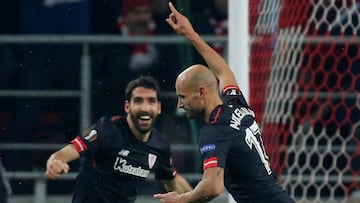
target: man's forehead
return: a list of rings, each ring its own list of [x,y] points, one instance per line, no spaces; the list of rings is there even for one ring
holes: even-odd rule
[[[192,88],[188,86],[184,86],[180,85],[181,86],[177,86],[176,89],[176,94],[179,96],[186,96],[194,93],[195,91],[196,93],[196,88]]]
[[[149,88],[142,87],[138,87],[134,89],[132,93],[132,97],[135,98],[135,97],[138,98],[147,98],[151,97],[153,98],[157,98],[157,94],[156,90]]]
[[[194,83],[191,79],[193,79],[188,77],[184,76],[186,77],[179,77],[177,81],[175,86],[177,91],[186,93],[184,92],[190,93],[196,91],[197,87],[198,84]]]

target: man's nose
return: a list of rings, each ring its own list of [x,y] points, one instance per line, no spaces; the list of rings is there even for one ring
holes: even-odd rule
[[[183,107],[183,103],[182,103],[181,99],[178,99],[177,106],[178,108],[182,108]]]
[[[144,101],[141,106],[141,110],[147,112],[149,112],[151,108],[151,106],[150,102],[146,101]]]

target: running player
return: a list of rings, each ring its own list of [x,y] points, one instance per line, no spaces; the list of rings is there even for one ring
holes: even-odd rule
[[[208,67],[201,65],[193,65],[182,72],[178,77],[175,84],[178,97],[178,107],[184,109],[187,118],[201,117],[205,122],[199,132],[198,143],[203,161],[203,177],[193,191],[180,194],[173,192],[162,194],[155,194],[154,198],[159,199],[164,203],[207,202],[220,195],[225,187],[237,202],[256,203],[293,203],[294,201],[280,186],[270,167],[269,160],[264,148],[259,128],[255,120],[254,113],[248,105],[237,84],[235,77],[223,58],[214,51],[194,30],[187,18],[181,14],[169,3],[171,13],[166,21],[178,33],[184,36],[197,50],[207,63]],[[222,97],[218,94],[221,89]]]
[[[69,171],[69,162],[80,158],[80,170],[76,182],[72,203],[131,203],[135,201],[138,191],[151,171],[154,171],[156,179],[162,180],[167,191],[175,191],[182,193],[192,189],[186,180],[176,172],[171,160],[169,141],[158,131],[153,127],[156,120],[161,111],[161,104],[158,97],[159,93],[158,85],[152,77],[148,76],[141,76],[130,82],[127,86],[125,94],[126,101],[124,107],[127,114],[126,117],[116,117],[108,118],[104,117],[98,120],[83,136],[79,136],[72,140],[70,144],[51,155],[46,164],[47,169],[46,174],[49,179],[57,179],[61,174]]]

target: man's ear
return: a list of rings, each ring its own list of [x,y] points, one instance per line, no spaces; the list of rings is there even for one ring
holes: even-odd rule
[[[158,113],[160,116],[161,112],[161,108],[162,110],[161,106],[161,102],[159,100],[158,105]]]
[[[199,94],[200,96],[204,96],[206,92],[206,88],[204,87],[199,87]]]
[[[128,100],[126,100],[124,104],[124,109],[126,113],[129,113],[130,104]]]

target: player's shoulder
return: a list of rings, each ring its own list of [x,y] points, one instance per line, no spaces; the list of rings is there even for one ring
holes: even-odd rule
[[[126,120],[126,117],[118,115],[115,116],[104,116],[100,117],[97,121],[98,124],[108,125],[123,124],[125,123],[122,121]]]
[[[166,149],[170,147],[170,142],[167,136],[163,133],[158,130],[159,129],[153,128],[151,134],[151,136],[148,143],[150,145],[160,149]]]
[[[100,117],[95,123],[92,127],[95,128],[109,128],[112,124],[109,117],[103,116],[104,117]]]
[[[201,127],[199,133],[200,131],[199,141],[201,138],[202,137],[215,137],[219,134],[224,134],[227,130],[228,132],[228,120],[222,116],[216,120],[214,120],[214,122],[206,124]]]
[[[163,133],[158,130],[159,129],[153,128],[152,131],[152,135],[151,135],[153,139],[153,141],[164,143],[169,143],[169,140],[167,136]]]
[[[223,87],[223,89],[221,91],[223,96],[230,95],[241,95],[241,91],[239,87],[240,86],[234,85],[230,85]]]
[[[221,130],[224,126],[221,125],[224,124],[228,124],[229,119],[231,119],[233,110],[239,105],[235,105],[224,102],[224,104],[220,105],[215,108],[211,114],[210,121],[207,126],[208,131],[216,131]]]
[[[216,107],[213,111],[210,118],[210,122],[205,125],[202,126],[200,130],[200,134],[205,135],[207,136],[205,137],[215,136],[219,134],[228,134],[238,130],[231,126],[235,123],[240,123],[241,125],[241,117],[238,116],[238,114],[242,114],[244,112],[239,112],[239,109],[249,109],[246,107],[243,106],[245,105],[240,104],[236,101],[232,102],[234,103],[225,103]]]
[[[246,100],[240,89],[237,85],[231,85],[224,87],[222,90],[222,98],[224,102],[224,108],[228,108],[228,110],[232,111],[232,107],[242,108],[244,107],[250,109],[251,109]],[[225,111],[222,113],[226,115],[226,111]]]
[[[92,128],[104,131],[113,131],[120,127],[124,125],[123,118],[124,117],[118,116],[114,116],[110,117],[106,116],[102,116],[104,117],[99,118],[95,124],[95,125],[92,126]]]
[[[111,117],[105,116],[103,116],[99,118],[96,122],[96,124],[108,124],[113,123],[111,121]]]
[[[107,117],[103,118],[107,120],[107,122],[109,122],[114,125],[124,125],[126,120],[126,117],[124,116],[118,115],[114,115],[116,116]]]

